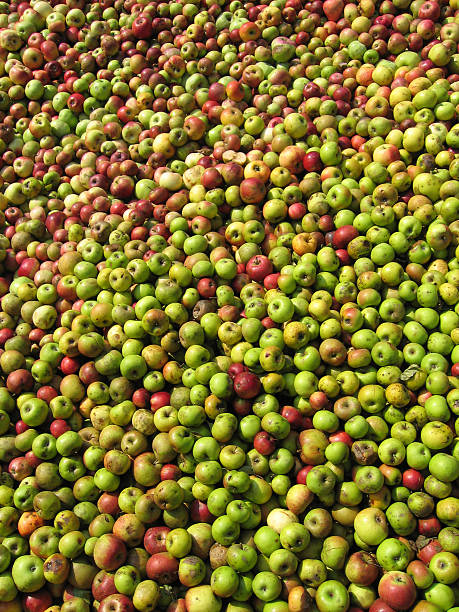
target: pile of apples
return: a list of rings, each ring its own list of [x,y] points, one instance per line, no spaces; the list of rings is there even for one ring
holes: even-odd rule
[[[216,0],[13,0],[0,5],[0,612],[386,612],[459,612],[459,0],[273,0],[268,3]]]

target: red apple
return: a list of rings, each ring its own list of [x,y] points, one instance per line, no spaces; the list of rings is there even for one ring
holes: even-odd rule
[[[177,559],[167,552],[160,552],[152,555],[148,561],[146,567],[146,571],[148,578],[156,581],[161,585],[172,584],[177,580],[179,563]]]
[[[428,564],[434,555],[442,551],[443,549],[437,539],[425,539],[423,538],[421,542],[418,543],[418,558],[425,563]]]
[[[437,536],[442,528],[441,524],[437,517],[431,516],[432,517],[422,518],[418,518],[418,528],[420,535],[427,537],[425,538],[433,537]]]
[[[104,570],[100,570],[96,575],[93,580],[91,590],[92,588],[92,594],[95,600],[100,602],[107,597],[117,592],[117,590],[114,584],[114,573],[110,573]]]
[[[413,491],[417,491],[421,490],[424,482],[424,479],[422,475],[419,471],[413,469],[409,469],[404,471],[402,478],[403,485],[409,489]]]
[[[145,533],[143,542],[145,549],[151,555],[162,552],[166,552],[166,540],[167,534],[171,531],[169,527],[164,526],[150,527]]]
[[[254,374],[248,371],[244,371],[237,374],[234,378],[234,390],[238,396],[244,399],[250,399],[256,397],[260,392],[261,388],[261,384],[259,378]]]
[[[273,271],[273,267],[271,262],[266,256],[262,255],[255,255],[248,261],[246,267],[246,271],[250,279],[254,281],[259,282],[263,281],[266,276],[270,275]]]
[[[357,237],[359,234],[358,230],[352,225],[344,225],[339,228],[334,232],[332,240],[332,244],[335,249],[346,249],[346,248],[350,241]]]
[[[255,436],[253,443],[254,448],[262,455],[269,455],[273,453],[276,447],[276,441],[271,435],[264,431],[259,431]]]
[[[30,612],[42,612],[52,605],[52,598],[50,593],[46,590],[42,589],[42,590],[24,595],[23,600],[23,605],[26,610]]]
[[[380,581],[378,587],[378,594],[385,602],[395,610],[407,610],[412,606],[416,599],[416,587],[412,579],[407,573],[398,571],[390,571],[383,576]]]

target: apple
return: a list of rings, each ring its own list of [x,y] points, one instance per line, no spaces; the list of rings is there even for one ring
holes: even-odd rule
[[[383,600],[395,610],[404,610],[409,608],[414,602],[416,598],[416,588],[414,582],[408,574],[400,571],[390,571],[382,577],[378,586],[378,593]]]
[[[459,323],[458,222],[459,80],[457,2],[437,2],[298,0],[245,5],[228,1],[189,4],[69,0],[65,6],[55,2],[10,2],[0,10],[0,343],[0,612],[69,610],[198,612],[243,611],[366,610],[454,610],[458,565],[457,528]]]
[[[316,605],[320,611],[330,609],[338,612],[347,610],[349,606],[349,595],[344,585],[336,580],[327,580],[320,584],[317,590],[315,597]]]
[[[186,603],[186,609],[190,612],[196,612],[199,610],[204,610],[207,612],[219,612],[222,605],[221,601],[213,592],[209,585],[203,585],[201,586],[193,587],[187,590],[185,599]]]

